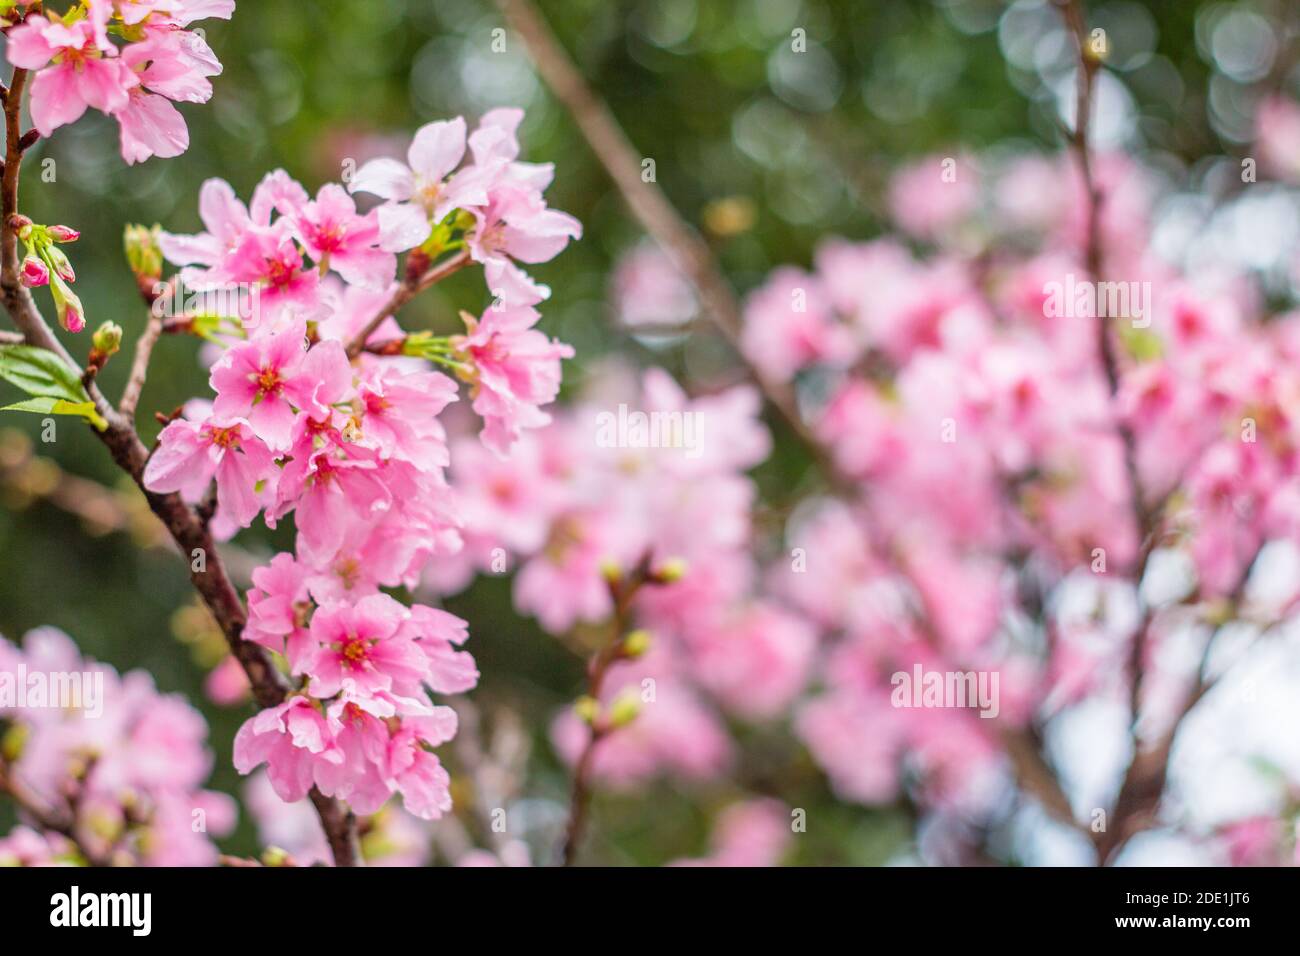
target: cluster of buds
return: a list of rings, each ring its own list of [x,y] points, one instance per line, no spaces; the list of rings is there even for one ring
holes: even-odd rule
[[[21,266],[20,281],[27,287],[49,286],[54,300],[60,324],[67,332],[81,332],[86,325],[83,305],[68,284],[75,282],[75,272],[68,258],[58,245],[76,241],[80,236],[79,231],[63,225],[42,226],[19,213],[10,217],[9,225],[25,244],[26,254]]]
[[[607,701],[602,701],[597,694],[605,672],[615,662],[638,660],[649,652],[654,641],[652,633],[645,628],[636,628],[620,636],[592,662],[594,680],[590,692],[577,699],[573,712],[592,729],[593,740],[631,723],[640,715],[641,699],[636,685],[625,687]],[[641,587],[648,585],[670,585],[682,580],[688,569],[686,561],[680,558],[671,558],[653,565],[647,555],[628,573],[615,560],[602,561],[600,571],[617,607],[629,607]]]

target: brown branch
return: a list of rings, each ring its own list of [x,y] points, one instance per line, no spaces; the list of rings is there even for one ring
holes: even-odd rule
[[[137,344],[132,366],[128,380],[124,388],[119,407],[120,414],[126,419],[133,422],[147,375],[152,352],[163,330],[163,319],[153,315],[151,310],[150,316]]]
[[[607,105],[592,91],[531,0],[496,0],[508,23],[524,42],[542,79],[569,113],[591,149],[617,187],[634,216],[670,257],[679,271],[691,281],[710,320],[733,347],[769,403],[819,462],[826,453],[799,413],[795,394],[786,384],[771,379],[747,359],[740,347],[742,316],[740,304],[709,246],[678,212],[655,182],[642,181],[641,158]]]
[[[1111,824],[1104,833],[1098,834],[1097,847],[1100,862],[1106,863],[1134,836],[1155,824],[1168,776],[1168,763],[1174,742],[1188,715],[1223,676],[1210,677],[1207,671],[1210,654],[1223,628],[1221,624],[1208,638],[1193,685],[1170,725],[1154,743],[1144,746],[1135,728],[1133,735],[1134,755],[1125,773],[1116,802]],[[1246,565],[1227,598],[1235,619],[1254,568],[1259,560],[1262,547]]]
[[[1121,785],[1111,826],[1096,841],[1102,864],[1134,834],[1150,826],[1165,786],[1169,753],[1181,720],[1207,690],[1199,684],[1176,723],[1153,748],[1143,748],[1139,727],[1145,660],[1153,623],[1153,610],[1147,608],[1135,633],[1127,662],[1130,684],[1131,735],[1134,754]],[[1105,267],[1101,230],[1101,208],[1105,197],[1096,184],[1088,137],[1092,109],[1094,80],[1101,61],[1089,50],[1084,0],[1055,0],[1077,46],[1076,122],[1070,140],[1084,182],[1087,211],[1084,265],[1092,282],[1101,282]],[[1117,435],[1120,439],[1139,548],[1131,575],[1135,586],[1139,588],[1157,541],[1164,501],[1154,507],[1147,504],[1138,468],[1136,438],[1130,426],[1115,409],[1120,383],[1120,371],[1109,318],[1098,306],[1096,320],[1097,351],[1108,387]]]
[[[608,641],[588,663],[587,699],[598,703],[610,667],[624,656],[625,640],[629,631],[632,601],[642,585],[648,581],[650,556],[646,555],[626,578],[620,577],[609,580],[608,584],[614,606]],[[603,714],[590,715],[590,735],[575,766],[570,799],[570,811],[562,853],[562,862],[565,867],[574,865],[580,848],[591,801],[591,771],[597,744],[616,728]]]
[[[1102,281],[1105,269],[1101,230],[1101,209],[1105,198],[1096,182],[1088,138],[1092,111],[1094,81],[1101,62],[1089,51],[1084,0],[1054,0],[1077,44],[1076,114],[1074,129],[1070,136],[1071,147],[1077,159],[1083,180],[1087,206],[1084,264],[1089,279],[1095,283]],[[1136,440],[1130,425],[1117,415],[1115,426],[1123,447],[1124,463],[1139,540],[1142,544],[1135,569],[1135,577],[1139,582],[1151,550],[1148,540],[1151,531],[1152,517],[1147,507],[1137,465]],[[1096,319],[1096,336],[1098,356],[1106,379],[1113,407],[1119,390],[1120,372],[1109,320],[1098,304]]]
[[[111,407],[92,381],[87,387],[88,396],[108,425],[103,431],[91,430],[105,445],[116,464],[142,489],[151,509],[165,525],[191,568],[191,581],[212,614],[248,678],[259,707],[277,706],[286,696],[288,685],[265,649],[242,638],[246,615],[242,600],[230,580],[208,527],[177,494],[158,494],[145,488],[142,474],[149,455],[129,418]],[[19,282],[18,236],[9,221],[18,211],[18,190],[21,161],[21,98],[28,77],[25,70],[15,69],[5,104],[6,147],[4,171],[0,184],[0,300],[27,343],[51,351],[76,370],[77,364],[43,319],[28,289]],[[356,865],[360,860],[351,815],[313,790],[312,794],[339,866]]]
[[[452,257],[433,267],[425,270],[416,270],[413,275],[410,268],[413,263],[422,262],[422,254],[416,251],[408,259],[408,273],[390,299],[381,309],[357,334],[347,346],[348,358],[355,358],[365,351],[368,339],[386,319],[394,315],[399,309],[416,296],[469,264],[471,260],[469,250],[462,250]]]

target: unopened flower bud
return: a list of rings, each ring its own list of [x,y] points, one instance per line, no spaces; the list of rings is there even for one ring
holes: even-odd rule
[[[652,641],[652,635],[648,630],[638,629],[629,633],[623,640],[621,650],[622,656],[629,658],[636,658],[645,654],[650,648]]]
[[[597,700],[590,696],[585,695],[577,700],[574,705],[574,712],[584,723],[591,724],[595,721],[599,713],[599,704]]]
[[[147,227],[141,225],[127,225],[124,234],[124,244],[129,266],[138,279],[155,282],[162,276],[163,260],[159,242],[159,226]]]
[[[273,845],[267,847],[261,855],[261,861],[264,866],[269,867],[284,867],[292,864],[292,859],[289,853],[282,848]]]
[[[47,266],[38,256],[28,255],[23,259],[19,282],[28,287],[37,287],[47,285],[49,281],[49,271]]]
[[[76,282],[75,272],[70,261],[62,251],[55,246],[49,245],[44,248],[43,252],[47,262],[58,274],[61,278],[68,282]]]
[[[72,301],[67,302],[64,308],[58,311],[61,324],[66,330],[72,333],[79,333],[85,329],[86,323],[83,309],[80,302],[76,297],[72,296]]]
[[[417,247],[409,253],[405,265],[405,281],[409,284],[416,285],[428,270],[431,264],[430,256]]]
[[[63,243],[76,242],[80,237],[80,232],[70,227],[63,225],[53,225],[46,228],[48,235],[56,242]]]
[[[609,712],[610,725],[615,728],[625,726],[630,723],[639,715],[641,707],[641,700],[635,687],[629,687],[619,693],[611,705]]]
[[[57,313],[61,326],[69,332],[77,333],[85,329],[86,324],[83,305],[79,299],[66,284],[62,278],[56,274],[51,276],[50,288],[55,304]]]
[[[24,215],[15,213],[10,217],[9,222],[10,227],[13,228],[19,238],[25,240],[29,238],[33,232],[34,224],[30,218]]]
[[[622,580],[623,574],[621,567],[617,562],[611,559],[605,559],[600,562],[599,569],[601,575],[605,582],[611,586],[619,584]]]
[[[92,337],[92,347],[94,351],[102,354],[105,359],[114,354],[119,350],[123,334],[122,328],[114,322],[104,322],[94,333]]]
[[[685,576],[688,567],[686,560],[679,558],[672,558],[662,563],[653,571],[651,578],[655,583],[664,584],[671,584],[681,580]]]
[[[27,724],[19,723],[13,723],[0,739],[0,758],[11,764],[16,762],[22,757],[26,744],[31,732]]]

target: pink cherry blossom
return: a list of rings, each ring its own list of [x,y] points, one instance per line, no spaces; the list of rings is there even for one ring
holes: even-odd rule
[[[273,498],[279,471],[273,453],[244,419],[232,419],[226,424],[209,417],[206,421],[177,420],[169,424],[160,435],[159,446],[146,465],[143,481],[150,490],[164,493],[176,491],[191,502],[200,500],[211,482],[216,481],[218,509],[217,528],[219,535],[227,536],[237,528],[248,527],[264,505]]]
[[[331,404],[341,398],[351,381],[351,372],[341,346],[336,342],[322,342],[307,351],[304,324],[300,322],[255,340],[231,347],[213,368],[210,382],[217,395],[213,406],[214,414],[223,419],[243,418],[268,446],[277,451],[289,448],[296,409],[312,417],[321,418],[329,414]]]
[[[377,210],[362,216],[357,214],[354,201],[342,187],[336,184],[327,184],[321,188],[316,198],[289,215],[296,234],[308,252],[319,264],[320,268],[332,268],[350,284],[382,288],[392,282],[396,268],[396,259],[394,255],[379,248],[380,230]]]
[[[533,281],[515,262],[540,263],[548,261],[561,252],[571,239],[581,238],[583,228],[577,220],[565,213],[549,209],[538,191],[511,183],[492,189],[489,202],[473,210],[478,225],[466,241],[474,260],[483,264],[489,291],[503,306],[531,306],[549,297],[550,289]]]
[[[472,408],[484,421],[483,442],[504,455],[523,429],[545,426],[551,418],[537,406],[550,403],[557,396],[561,375],[560,360],[574,355],[570,346],[548,338],[533,327],[541,316],[530,306],[490,307],[478,321],[467,318],[468,333],[454,340],[458,355],[468,364],[474,387]]]
[[[368,695],[381,690],[409,690],[417,688],[427,669],[427,661],[411,639],[399,633],[407,612],[399,603],[386,595],[378,594],[364,598],[355,605],[328,606],[317,611],[311,621],[311,637],[319,645],[303,666],[312,676],[311,691],[316,697],[329,698],[344,689]]]
[[[466,146],[466,125],[461,117],[432,123],[418,129],[408,151],[407,164],[388,158],[371,160],[358,170],[349,185],[349,191],[370,193],[389,201],[377,209],[381,248],[390,252],[401,252],[422,244],[430,235],[433,223],[440,222],[452,209],[486,203],[487,196],[478,177],[469,168],[451,176],[463,158]]]
[[[269,778],[276,794],[285,801],[302,800],[327,767],[336,767],[344,763],[344,754],[334,741],[332,731],[325,717],[311,700],[302,696],[295,696],[274,707],[263,710],[242,725],[234,740],[234,766],[241,773],[248,773],[263,763],[267,764]]]
[[[76,20],[70,24],[36,15],[29,18],[9,32],[6,56],[15,67],[38,71],[31,83],[31,110],[33,123],[43,136],[49,137],[55,129],[78,120],[88,107],[112,114],[127,106],[129,89],[140,81],[118,54],[117,49],[104,38],[98,37],[91,19]],[[46,66],[57,59],[57,65]]]

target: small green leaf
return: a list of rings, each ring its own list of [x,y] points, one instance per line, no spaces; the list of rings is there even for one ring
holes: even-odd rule
[[[58,398],[75,403],[84,401],[86,396],[76,372],[56,354],[46,349],[25,345],[0,346],[0,376],[32,396]]]
[[[0,411],[20,411],[41,414],[69,415],[83,418],[100,431],[106,430],[109,424],[99,415],[92,401],[73,402],[50,396],[39,396],[1,407]]]

